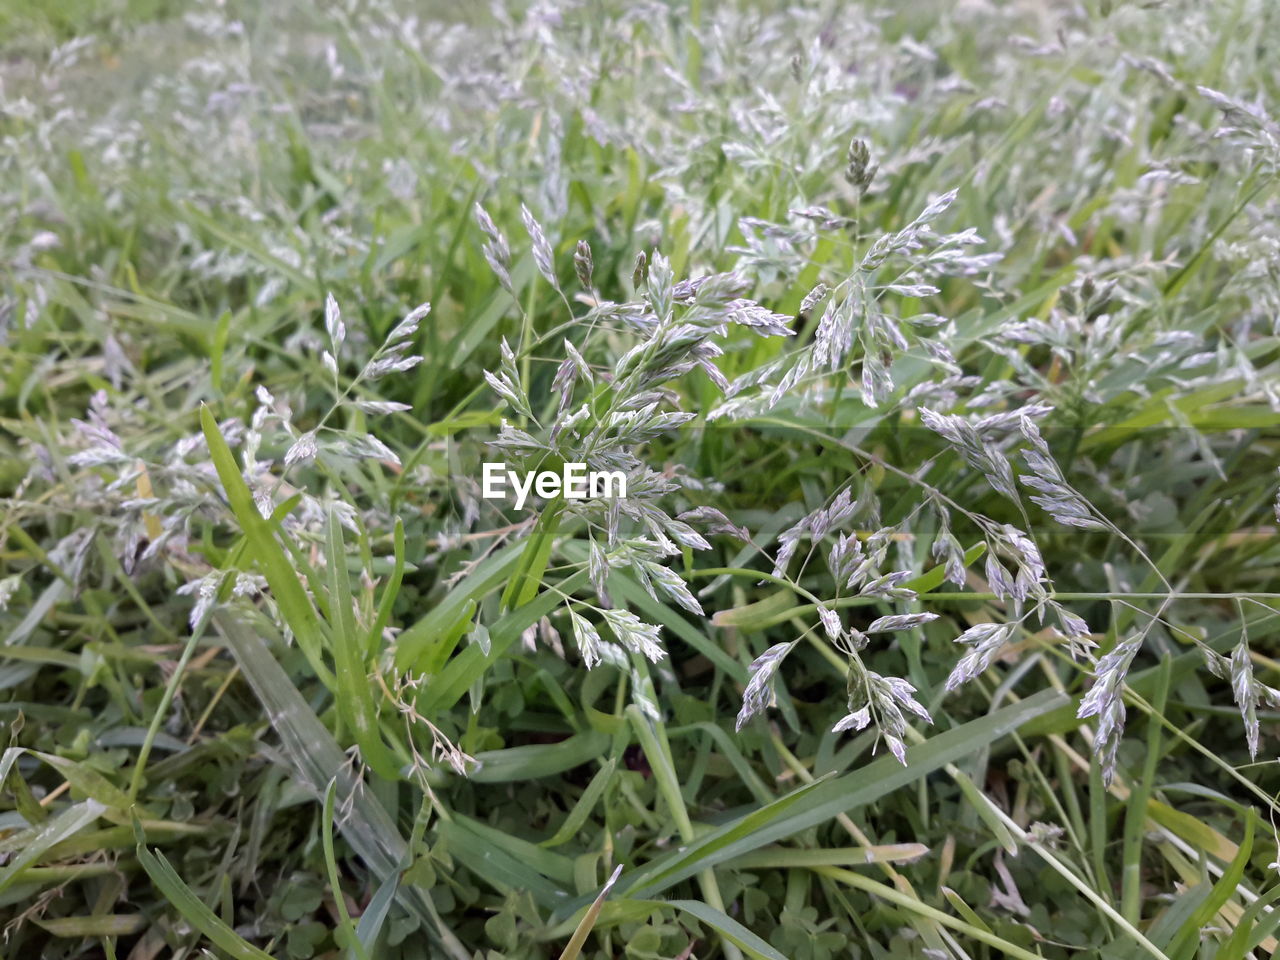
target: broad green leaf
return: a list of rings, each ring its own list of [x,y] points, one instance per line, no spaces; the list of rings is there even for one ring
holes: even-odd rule
[[[1148,817],[1182,839],[1224,861],[1228,862],[1235,858],[1238,851],[1238,846],[1201,819],[1191,814],[1176,809],[1152,797],[1148,799],[1146,810]]]
[[[764,598],[740,607],[717,611],[712,618],[712,622],[719,627],[732,627],[747,631],[762,629],[771,623],[777,622],[775,616],[789,616],[792,609],[796,606],[794,602],[795,594],[792,590],[783,588],[771,593]]]
[[[568,905],[569,894],[522,860],[503,849],[490,839],[456,821],[442,821],[438,827],[439,834],[447,843],[451,856],[500,892],[519,891],[528,892],[539,906],[549,910]]]
[[[127,816],[131,803],[126,793],[88,765],[48,753],[32,751],[31,754],[55,769],[75,790],[99,802],[104,808],[104,815],[115,821]],[[142,808],[138,808],[139,815],[146,815]]]
[[[508,830],[496,828],[477,819],[455,812],[452,816],[455,824],[487,840],[528,865],[558,885],[567,888],[574,884],[574,860],[570,857],[529,841]]]

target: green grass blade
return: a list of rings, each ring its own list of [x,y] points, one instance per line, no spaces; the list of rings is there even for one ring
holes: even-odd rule
[[[479,752],[473,756],[480,764],[467,775],[473,783],[495,783],[525,781],[559,774],[579,766],[605,754],[610,747],[611,739],[607,734],[591,731],[571,736],[557,743],[524,745],[500,750]]]
[[[538,845],[548,848],[559,846],[571,840],[585,824],[592,811],[609,786],[617,767],[617,760],[612,758],[605,762],[592,778],[556,832],[549,838],[543,841]]]
[[[502,595],[502,607],[506,610],[515,609],[531,601],[540,587],[548,565],[556,533],[559,526],[563,508],[563,499],[557,498],[549,504],[537,521],[533,533],[527,542],[514,573]]]
[[[1003,737],[1032,718],[1058,706],[1066,698],[1053,691],[1042,691],[1020,702],[940,734],[907,750],[908,763],[904,766],[891,756],[883,756],[854,773],[809,784],[772,804],[701,837],[684,849],[660,858],[631,875],[624,889],[633,896],[651,895],[712,866],[824,822],[841,813],[869,803]]]
[[[509,648],[517,642],[524,630],[549,613],[562,602],[561,594],[569,594],[588,583],[588,573],[583,569],[556,585],[556,590],[545,591],[533,600],[509,612],[489,628],[490,648],[487,654],[477,645],[469,646],[451,660],[438,677],[429,684],[419,700],[418,709],[428,718],[453,706],[485,672],[489,667],[503,656]]]
[[[369,630],[365,646],[365,656],[375,656],[379,649],[383,631],[389,624],[394,604],[399,594],[405,570],[405,539],[403,523],[400,518],[396,518],[393,534],[394,562],[391,574],[381,594],[375,619]]]
[[[1252,851],[1254,832],[1254,818],[1250,815],[1246,820],[1244,837],[1239,846],[1239,852],[1207,894],[1175,934],[1166,951],[1172,960],[1189,960],[1199,950],[1202,931],[1213,919],[1235,892],[1242,879]]]
[[[319,803],[337,770],[337,801],[350,812],[338,823],[341,832],[356,854],[375,877],[384,878],[397,873],[407,865],[408,847],[392,819],[363,786],[350,776],[344,753],[284,672],[261,638],[226,611],[216,611],[213,620],[234,653],[248,681],[264,707],[282,743],[281,755],[291,763],[293,773]],[[397,899],[431,931],[436,921],[430,903],[414,888],[401,887]]]
[[[398,891],[400,877],[399,873],[393,873],[383,881],[360,917],[356,929],[356,935],[365,955],[372,957],[377,956],[375,949],[379,937],[390,913]],[[355,955],[354,949],[349,956]]]
[[[268,522],[260,513],[230,449],[221,434],[216,421],[207,406],[201,406],[201,423],[211,456],[230,506],[246,538],[249,554],[266,578],[280,610],[317,677],[331,690],[334,686],[334,676],[322,659],[323,641],[320,621],[284,551],[278,543]]]
[[[322,828],[321,834],[323,854],[331,893],[337,911],[340,925],[339,929],[344,937],[351,936],[354,928],[346,903],[342,888],[334,846],[333,828],[335,811],[334,804],[336,780],[331,780],[324,794],[321,824]],[[358,938],[352,944],[352,950],[356,955],[358,960],[370,960]]]
[[[1140,777],[1132,789],[1126,811],[1122,852],[1121,895],[1121,914],[1132,924],[1140,921],[1142,855],[1148,815],[1148,805],[1161,752],[1161,725],[1158,716],[1163,714],[1170,684],[1171,660],[1166,656],[1160,662],[1156,676],[1155,694],[1152,705],[1153,711],[1147,722],[1146,755]]]
[[[785,956],[731,917],[701,901],[689,900],[671,900],[668,904],[692,916],[711,927],[724,938],[733,943],[748,955],[756,960],[789,960]]]
[[[135,825],[135,831],[139,838],[135,852],[139,862],[159,891],[172,906],[206,938],[234,960],[273,960],[270,955],[248,943],[201,901],[174,870],[163,854],[149,852],[142,838],[141,825]]]
[[[1266,891],[1245,910],[1237,927],[1220,947],[1215,960],[1244,960],[1249,951],[1256,949],[1280,924],[1280,911],[1273,907],[1280,898],[1280,884]]]
[[[18,839],[21,843],[17,853],[0,871],[0,893],[12,885],[26,867],[35,863],[54,846],[69,839],[94,822],[107,808],[92,798],[69,807],[31,831],[24,841],[21,834]]]
[[[851,871],[833,867],[816,867],[815,871],[879,897],[917,915],[962,932],[973,939],[994,947],[1006,956],[1023,960],[1041,960],[1040,956],[990,932],[985,926],[976,926],[956,918],[923,902],[917,898],[888,885],[873,880]]]
[[[560,955],[559,960],[578,960],[585,942],[601,912],[601,908],[622,871],[622,866],[618,865],[586,912],[574,931],[570,940]]]
[[[328,519],[328,561],[327,565],[330,613],[336,672],[334,693],[342,719],[351,729],[364,759],[378,775],[388,780],[399,780],[401,765],[382,740],[376,704],[373,699],[368,672],[362,653],[364,647],[363,638],[357,631],[351,604],[352,592],[348,573],[344,562],[345,552],[340,524],[336,512],[331,512]]]
[[[570,898],[569,893],[550,881],[533,867],[495,843],[492,839],[453,821],[442,821],[438,828],[440,837],[446,841],[451,855],[479,877],[501,892],[519,891],[528,892],[539,906],[551,910],[568,905]]]
[[[407,629],[396,640],[395,664],[399,670],[410,670],[441,634],[463,617],[468,603],[474,603],[506,582],[520,555],[523,544],[517,541],[504,547],[483,559],[425,616]]]

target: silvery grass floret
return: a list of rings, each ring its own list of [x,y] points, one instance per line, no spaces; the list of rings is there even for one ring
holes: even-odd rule
[[[525,426],[504,421],[489,448],[532,471],[549,456],[565,463],[582,463],[591,471],[619,472],[626,478],[626,497],[563,501],[564,512],[586,522],[590,577],[599,605],[591,605],[621,645],[655,661],[665,655],[656,627],[615,606],[607,585],[610,569],[626,569],[653,598],[663,595],[697,616],[703,609],[682,578],[664,564],[683,549],[708,550],[711,545],[693,524],[701,525],[709,532],[745,537],[745,531],[711,506],[672,515],[663,503],[691,482],[687,477],[652,470],[639,455],[646,444],[674,432],[694,418],[694,413],[671,408],[680,398],[670,385],[697,368],[722,388],[728,384],[713,361],[723,353],[715,340],[737,327],[761,337],[791,337],[790,321],[744,296],[749,282],[737,273],[722,273],[676,281],[664,255],[644,257],[637,268],[643,296],[627,303],[597,302],[582,320],[590,329],[603,320],[621,322],[635,342],[608,368],[587,361],[590,332],[581,345],[562,339],[564,357],[557,365],[551,386],[555,404],[547,423],[542,423],[527,393],[515,350],[502,339],[499,370],[483,373],[488,384]],[[539,272],[558,290],[554,260],[544,230],[525,206],[520,213],[534,246]],[[570,623],[585,663],[595,665],[606,648],[592,623],[570,606]],[[580,282],[589,283],[591,275],[590,247],[579,243],[574,260]],[[502,266],[502,251],[482,212],[477,213],[488,237],[490,259]]]
[[[820,387],[828,377],[856,363],[860,372],[861,393],[866,406],[877,407],[889,400],[894,388],[891,372],[894,357],[918,345],[932,362],[951,372],[960,372],[942,330],[939,337],[924,337],[922,332],[943,327],[946,322],[932,316],[898,318],[882,307],[885,296],[928,297],[938,292],[938,287],[921,281],[923,277],[974,274],[990,268],[1001,255],[973,253],[967,249],[983,242],[974,229],[939,236],[930,226],[954,203],[955,190],[934,198],[913,221],[897,231],[881,235],[860,258],[849,275],[816,285],[805,295],[798,314],[807,318],[825,304],[810,344],[765,367],[741,375],[725,389],[727,401],[711,413],[708,419],[745,417],[775,407],[787,396],[821,395]],[[822,230],[834,228],[834,223],[816,223],[812,233],[794,238],[797,244],[814,245]],[[756,266],[758,259],[744,249],[743,265]],[[890,280],[880,276],[888,264],[899,270]],[[760,390],[765,382],[777,378],[777,383],[766,393]]]

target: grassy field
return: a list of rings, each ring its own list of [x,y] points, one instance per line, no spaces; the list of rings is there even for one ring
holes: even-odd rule
[[[1201,2],[646,3],[468,4],[0,0],[0,957],[17,958],[868,960],[994,958],[1240,960],[1277,947],[1280,675],[1280,124],[1280,6],[1257,0]],[[578,463],[627,478],[626,497],[484,496],[483,462],[520,473]]]

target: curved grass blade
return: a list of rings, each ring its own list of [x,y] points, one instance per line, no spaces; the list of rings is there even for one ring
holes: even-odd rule
[[[367,956],[375,956],[374,947],[385,923],[398,890],[400,877],[400,873],[392,873],[381,884],[361,916],[356,928],[356,937]],[[350,955],[354,955],[357,951],[353,950]]]
[[[550,848],[561,845],[573,838],[586,822],[596,804],[604,794],[611,782],[617,766],[617,758],[611,758],[603,764],[593,777],[557,831],[549,838],[540,842],[539,847]]]
[[[185,883],[162,854],[154,853],[147,849],[141,824],[135,819],[136,854],[138,861],[166,900],[205,937],[234,960],[272,960],[271,956],[248,943],[210,909]]]
[[[323,830],[321,835],[323,854],[333,900],[339,916],[340,930],[345,937],[351,935],[355,928],[347,909],[344,895],[342,891],[334,847],[333,833],[334,817],[334,803],[336,780],[331,780],[324,794],[321,824]],[[356,954],[357,960],[370,960],[362,944],[357,937],[352,945],[352,952]]]
[[[1172,960],[1185,960],[1194,956],[1199,947],[1202,931],[1236,891],[1237,886],[1242,880],[1252,849],[1254,833],[1254,817],[1246,817],[1244,837],[1239,846],[1239,851],[1222,875],[1175,933],[1166,951]]]
[[[74,836],[103,814],[107,807],[95,800],[89,799],[70,807],[50,819],[31,832],[30,837],[15,856],[0,871],[0,893],[8,888],[19,876],[26,867],[36,862],[53,846]]]

